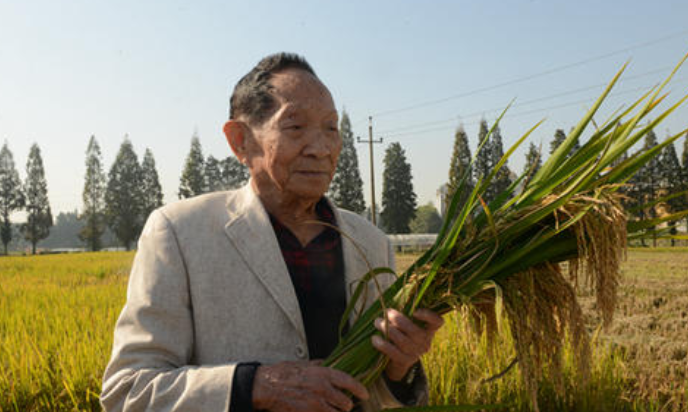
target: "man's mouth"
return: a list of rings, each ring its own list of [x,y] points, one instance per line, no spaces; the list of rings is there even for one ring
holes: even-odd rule
[[[327,174],[330,172],[324,171],[317,171],[304,170],[300,171],[297,171],[297,173],[313,175]]]

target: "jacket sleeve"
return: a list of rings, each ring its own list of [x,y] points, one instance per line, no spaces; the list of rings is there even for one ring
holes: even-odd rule
[[[142,233],[129,280],[126,304],[116,324],[112,356],[104,374],[101,398],[101,403],[105,411],[228,411],[235,364],[203,365],[190,365],[194,343],[194,330],[187,272],[177,239],[169,222],[162,212],[158,211],[151,214]]]

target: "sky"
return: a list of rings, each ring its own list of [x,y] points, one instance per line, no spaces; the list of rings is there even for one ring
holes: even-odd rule
[[[80,209],[85,169],[85,153],[89,137],[94,134],[101,147],[105,170],[109,169],[126,134],[141,158],[146,148],[153,150],[167,203],[176,200],[181,172],[193,133],[197,132],[205,154],[223,158],[231,154],[221,130],[228,114],[228,98],[236,82],[265,55],[284,50],[304,55],[333,94],[337,107],[349,113],[357,136],[368,139],[368,117],[372,115],[374,136],[384,141],[374,147],[377,200],[380,204],[384,149],[392,142],[400,142],[410,162],[419,205],[435,201],[438,188],[447,180],[454,133],[459,124],[467,131],[473,150],[477,142],[478,122],[483,118],[491,122],[510,102],[514,102],[500,125],[506,148],[540,120],[546,120],[529,138],[546,151],[556,128],[571,129],[624,63],[629,62],[623,78],[596,118],[598,123],[661,81],[688,51],[688,1],[625,1],[494,0],[476,1],[444,0],[316,1],[198,1],[0,0],[0,140],[8,144],[23,180],[30,146],[37,142],[43,155],[53,214]],[[660,139],[688,128],[688,110],[684,105],[656,131]],[[368,145],[356,145],[366,200],[370,204]],[[683,67],[669,87],[671,103],[688,93],[688,68]],[[509,160],[509,167],[521,172],[527,143]]]

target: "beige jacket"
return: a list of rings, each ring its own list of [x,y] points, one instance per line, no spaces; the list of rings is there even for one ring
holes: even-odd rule
[[[306,337],[298,302],[268,215],[249,185],[236,191],[210,194],[171,204],[152,213],[142,233],[130,277],[126,304],[116,324],[112,356],[104,374],[101,402],[106,411],[228,411],[235,365],[240,362],[257,361],[266,364],[282,361],[309,359]],[[353,213],[333,208],[339,228],[354,240],[372,267],[395,265],[393,251],[385,235],[366,221]],[[349,239],[343,235],[342,244],[348,298],[358,278],[369,271],[365,261]],[[371,387],[371,399],[363,409],[371,410],[400,406],[381,381]],[[377,294],[375,285],[369,285],[369,304]]]

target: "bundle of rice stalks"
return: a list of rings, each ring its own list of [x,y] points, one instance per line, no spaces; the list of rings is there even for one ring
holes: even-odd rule
[[[518,362],[525,384],[535,401],[538,381],[546,369],[554,382],[560,374],[562,347],[567,336],[576,356],[576,363],[582,378],[588,374],[590,358],[589,340],[574,290],[580,272],[596,292],[597,306],[605,323],[611,322],[615,304],[620,262],[624,256],[627,239],[667,221],[675,221],[688,214],[684,211],[657,219],[630,222],[622,201],[621,189],[639,168],[687,131],[681,131],[650,150],[625,157],[625,153],[686,100],[687,96],[650,120],[646,120],[667,95],[659,94],[684,61],[687,55],[663,83],[592,131],[590,139],[577,150],[573,149],[626,67],[618,72],[601,96],[565,140],[536,173],[525,173],[488,205],[481,197],[509,157],[537,126],[528,131],[504,156],[488,176],[478,182],[461,205],[459,200],[470,170],[465,175],[452,199],[442,228],[434,245],[413,264],[365,312],[360,313],[325,364],[347,372],[367,384],[378,378],[388,362],[371,344],[371,337],[378,333],[373,324],[374,319],[385,316],[385,308],[395,308],[410,317],[416,308],[428,308],[443,314],[465,305],[472,305],[492,312],[495,291],[500,295],[514,339]],[[343,318],[342,325],[348,320],[366,285],[381,273],[394,272],[388,268],[377,268],[370,271],[358,286]],[[568,261],[568,279],[560,265]],[[489,138],[489,133],[480,146],[479,151]]]

